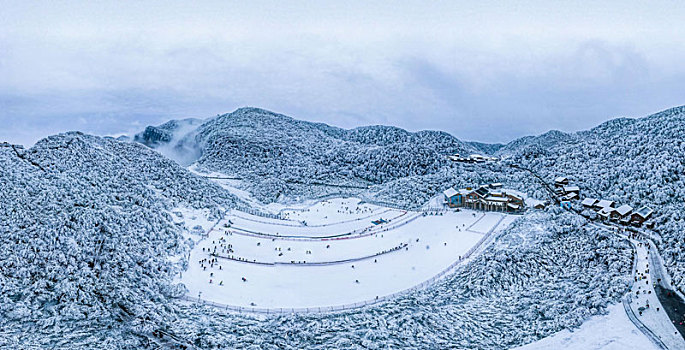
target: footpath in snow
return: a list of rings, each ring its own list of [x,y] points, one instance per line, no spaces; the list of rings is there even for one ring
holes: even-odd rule
[[[666,313],[657,297],[652,278],[649,261],[649,251],[645,244],[639,241],[630,240],[636,247],[637,254],[636,275],[634,284],[628,297],[629,305],[637,319],[655,334],[664,344],[669,349],[685,349],[685,343]]]

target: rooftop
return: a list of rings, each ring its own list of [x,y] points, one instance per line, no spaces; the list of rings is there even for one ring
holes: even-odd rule
[[[631,212],[632,212],[633,208],[631,206],[624,204],[617,208],[616,211],[619,215],[624,216]]]
[[[636,214],[646,219],[647,218],[653,213],[653,210],[650,208],[645,206],[637,210]]]
[[[582,205],[587,206],[594,206],[597,202],[598,200],[594,198],[588,198],[590,197],[586,198],[581,202]]]
[[[565,186],[564,189],[564,191],[569,192],[579,192],[580,190],[581,189],[577,186]]]
[[[595,205],[601,208],[604,208],[611,207],[614,205],[614,201],[606,200],[601,200]]]
[[[446,197],[452,197],[458,194],[460,192],[456,191],[453,187],[451,187],[449,188],[443,192]]]
[[[569,181],[568,180],[566,177],[558,177],[553,180],[558,183],[561,182]]]

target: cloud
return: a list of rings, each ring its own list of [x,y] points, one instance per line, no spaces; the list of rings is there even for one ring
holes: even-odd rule
[[[120,4],[71,4],[66,6],[14,4],[0,13],[0,123],[0,139],[29,144],[51,133],[74,129],[101,134],[116,134],[177,118],[210,116],[244,106],[258,106],[296,117],[346,127],[370,124],[392,124],[412,130],[442,129],[464,139],[499,142],[554,128],[570,131],[590,127],[612,116],[644,114],[683,103],[685,46],[676,44],[685,36],[678,15],[683,6],[668,7],[606,4],[591,11],[571,3],[559,8],[545,4],[512,7],[486,2],[478,4],[373,3],[361,8],[348,4],[316,3],[309,7],[259,2],[249,5],[222,2],[203,6],[149,2]]]

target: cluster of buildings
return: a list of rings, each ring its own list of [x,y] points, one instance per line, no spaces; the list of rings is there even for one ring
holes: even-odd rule
[[[569,184],[569,180],[565,177],[557,177],[555,180],[555,187],[556,192],[560,197],[561,201],[568,201],[579,198],[580,190],[579,186],[571,185]]]
[[[594,210],[601,219],[617,222],[626,225],[640,226],[647,222],[646,225],[651,228],[654,223],[648,222],[654,211],[648,207],[643,207],[636,210],[631,206],[626,204],[618,206],[614,201],[598,199],[588,197],[582,200],[581,205],[585,208]],[[569,184],[569,180],[565,177],[557,177],[554,182],[557,194],[560,196],[562,207],[566,203],[570,208],[570,201],[579,198],[580,190],[578,186],[573,186]]]
[[[525,208],[525,203],[522,196],[506,191],[502,189],[503,185],[500,183],[492,183],[494,184],[484,185],[477,188],[468,188],[457,190],[452,187],[443,192],[446,204],[452,208],[457,208],[462,207],[472,209],[488,211],[511,212],[522,212]]]
[[[470,155],[467,157],[462,157],[458,154],[455,154],[448,157],[451,160],[456,162],[477,163],[484,163],[490,161],[496,161],[499,159],[496,157],[492,157],[475,154]]]
[[[651,228],[653,226],[653,222],[647,222],[648,219],[650,219],[653,213],[652,209],[648,207],[642,207],[636,210],[629,205],[625,204],[618,206],[614,201],[606,200],[600,200],[593,198],[585,198],[581,203],[585,208],[595,210],[600,217],[606,220],[611,220],[625,225],[642,226],[646,221],[646,225]]]

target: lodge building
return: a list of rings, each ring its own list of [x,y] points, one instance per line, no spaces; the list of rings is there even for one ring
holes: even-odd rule
[[[449,188],[443,192],[446,204],[452,208],[462,207],[472,209],[488,211],[509,212],[519,212],[525,209],[525,202],[521,196],[502,190],[502,184],[496,183],[478,187],[477,189],[469,188],[457,190],[453,188]]]

